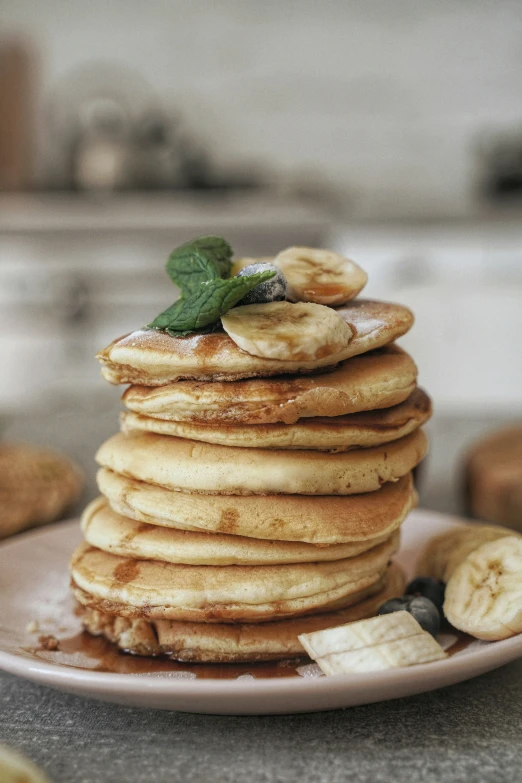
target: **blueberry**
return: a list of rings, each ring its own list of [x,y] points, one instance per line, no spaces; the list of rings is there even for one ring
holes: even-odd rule
[[[441,616],[435,604],[429,598],[422,596],[413,596],[410,600],[408,610],[413,616],[425,631],[436,637],[440,629],[441,620]]]
[[[276,301],[282,301],[287,298],[288,290],[287,282],[285,277],[279,269],[273,265],[268,263],[256,263],[245,267],[238,273],[237,277],[247,276],[266,271],[275,271],[277,274],[269,280],[258,285],[241,299],[238,305],[243,305],[264,303]]]
[[[394,598],[390,599],[381,605],[378,610],[377,614],[382,615],[399,611],[408,611],[407,607],[408,607],[410,598],[405,596],[400,598]]]
[[[440,629],[441,616],[435,604],[428,598],[421,596],[413,596],[407,595],[400,598],[391,599],[383,603],[376,614],[381,615],[403,610],[409,612],[424,630],[436,637]]]
[[[440,613],[442,613],[445,594],[445,587],[444,583],[430,577],[418,577],[407,585],[405,593],[412,596],[421,596],[430,599],[436,606]]]

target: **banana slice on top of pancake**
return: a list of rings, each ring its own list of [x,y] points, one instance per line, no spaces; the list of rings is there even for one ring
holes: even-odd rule
[[[111,383],[129,383],[147,386],[162,386],[182,380],[227,382],[250,378],[267,378],[280,375],[305,375],[332,367],[347,359],[387,345],[407,333],[413,323],[413,313],[403,306],[382,302],[356,299],[335,311],[349,326],[353,334],[346,347],[336,353],[312,360],[276,360],[254,356],[240,349],[225,332],[197,333],[183,337],[173,337],[166,333],[151,329],[141,329],[114,341],[96,356],[102,364],[102,374]]]
[[[364,287],[368,279],[367,273],[351,260],[334,252],[322,249],[303,247],[291,247],[277,254],[273,262],[285,275],[289,288],[290,296],[293,300],[333,306],[343,304],[354,298]]]
[[[250,354],[264,358],[288,361],[295,360],[315,360],[342,351],[349,344],[353,333],[348,323],[333,310],[321,305],[303,302],[295,303],[275,302],[247,305],[233,308],[221,318],[223,327],[232,340],[243,350]]]

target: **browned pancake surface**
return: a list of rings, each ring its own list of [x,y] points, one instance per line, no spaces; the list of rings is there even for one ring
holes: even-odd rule
[[[383,444],[406,436],[425,423],[431,415],[431,404],[427,395],[418,388],[402,403],[390,408],[334,417],[313,417],[300,419],[296,424],[267,424],[235,425],[197,424],[190,422],[174,422],[129,412],[121,413],[122,432],[140,430],[232,447],[299,450],[306,449],[331,452],[348,451],[355,448],[367,448]]]
[[[243,566],[198,566],[122,558],[83,543],[72,554],[71,573],[75,585],[93,598],[92,608],[122,616],[202,622],[264,622],[280,618],[312,613],[342,605],[351,596],[368,587],[382,577],[392,556],[399,546],[400,536],[398,530],[384,542],[361,554],[338,561],[277,565]]]
[[[393,531],[399,526],[415,503],[416,498],[410,473],[397,482],[386,484],[376,492],[349,496],[249,495],[226,496],[176,492],[122,475],[102,468],[98,473],[98,486],[117,512],[140,522],[174,528],[257,538],[307,542],[319,545],[326,545],[367,540]]]
[[[186,662],[247,662],[274,660],[303,655],[304,651],[297,637],[301,634],[308,633],[357,621],[375,615],[380,605],[390,598],[402,595],[405,584],[404,576],[397,565],[392,564],[384,578],[352,597],[355,602],[335,611],[302,617],[259,624],[242,624],[196,623],[134,619],[109,614],[88,607],[93,600],[76,588],[75,593],[85,608],[82,620],[86,629],[95,635],[102,635],[123,649],[146,656],[164,653],[172,655],[174,659]]]
[[[176,338],[165,333],[149,329],[141,329],[116,340],[97,355],[102,365],[102,374],[111,383],[129,383],[150,386],[159,386],[182,379],[192,379],[208,381],[231,381],[244,378],[306,373],[334,366],[350,357],[389,344],[412,328],[413,314],[406,308],[399,305],[368,300],[354,300],[336,311],[351,327],[353,336],[348,346],[339,353],[313,361],[288,361],[274,360],[253,356],[241,350],[226,333],[200,334]]]
[[[204,424],[230,424],[293,423],[302,418],[313,417],[333,417],[394,406],[404,401],[415,389],[417,373],[416,365],[408,354],[396,346],[390,345],[349,359],[332,372],[303,376],[280,376],[273,378],[256,378],[232,382],[208,382],[180,381],[160,387],[132,386],[123,394],[123,401],[127,408],[135,413],[168,421],[182,421]]]

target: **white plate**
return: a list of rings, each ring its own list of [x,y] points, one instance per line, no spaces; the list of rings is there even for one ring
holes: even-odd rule
[[[111,702],[143,707],[216,714],[249,714],[290,713],[334,709],[412,695],[459,682],[486,672],[522,656],[522,635],[494,643],[474,642],[466,649],[442,661],[418,666],[366,674],[312,677],[308,676],[265,679],[190,679],[195,675],[175,673],[149,675],[109,673],[74,667],[80,662],[72,655],[63,663],[39,658],[29,650],[39,635],[28,631],[28,624],[35,620],[39,621],[40,633],[51,632],[63,637],[76,633],[79,621],[73,614],[73,604],[69,596],[67,566],[71,551],[80,537],[78,522],[69,522],[26,533],[0,545],[0,668],[27,679],[72,693]],[[434,512],[416,511],[410,515],[403,528],[403,545],[397,559],[410,575],[413,570],[416,553],[428,538],[455,523],[454,519]]]

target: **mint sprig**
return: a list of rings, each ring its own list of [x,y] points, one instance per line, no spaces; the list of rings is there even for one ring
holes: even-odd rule
[[[233,252],[229,244],[221,237],[209,235],[198,238],[185,243],[174,250],[169,257],[166,266],[167,272],[174,283],[181,289],[182,295],[187,295],[196,291],[201,283],[221,278],[229,278]]]
[[[262,272],[247,276],[224,279],[219,278],[200,283],[192,293],[179,299],[172,305],[155,318],[147,327],[165,331],[172,336],[179,337],[213,324],[244,297],[251,289],[275,276],[278,272],[271,270]]]
[[[147,327],[168,332],[172,336],[184,336],[193,332],[215,328],[220,318],[249,292],[259,284],[274,277],[277,273],[270,270],[248,276],[230,278],[233,250],[223,238],[215,236],[205,236],[187,242],[174,250],[167,261],[166,270],[172,280],[181,290],[181,297],[152,321]]]

